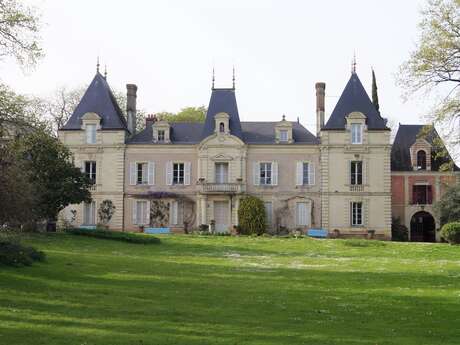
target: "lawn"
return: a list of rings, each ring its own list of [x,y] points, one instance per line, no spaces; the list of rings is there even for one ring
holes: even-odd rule
[[[460,344],[460,248],[443,244],[418,244],[363,241],[230,237],[161,236],[162,243],[158,245],[135,244],[63,234],[26,236],[25,242],[45,251],[48,257],[47,262],[23,268],[0,267],[0,344],[17,345],[39,344],[94,345],[232,344],[313,344],[317,345],[396,344]]]

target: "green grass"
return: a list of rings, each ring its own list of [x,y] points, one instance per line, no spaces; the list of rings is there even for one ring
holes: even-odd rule
[[[24,242],[46,252],[48,261],[23,268],[0,267],[0,344],[130,345],[201,344],[313,344],[317,345],[452,344],[460,344],[460,247],[441,244],[418,244],[360,241],[234,237],[162,236],[160,245],[148,246],[62,234],[28,236]]]

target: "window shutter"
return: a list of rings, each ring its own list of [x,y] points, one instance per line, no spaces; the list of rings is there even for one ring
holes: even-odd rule
[[[168,185],[172,185],[173,181],[173,165],[172,161],[168,161],[166,165],[166,184]]]
[[[154,185],[155,177],[155,163],[153,162],[148,162],[148,185]]]
[[[85,173],[85,161],[82,161],[81,163],[81,167],[80,168],[82,173]]]
[[[177,201],[173,201],[171,202],[170,213],[170,224],[173,225],[177,225],[178,219],[177,220],[178,210],[178,203]]]
[[[191,179],[191,162],[185,162],[184,165],[184,185],[190,185]]]
[[[299,186],[303,185],[303,162],[299,161],[297,161],[296,164],[296,185]]]
[[[150,223],[150,201],[147,201],[143,204],[145,205],[145,209],[143,215],[144,213],[144,225],[149,225]]]
[[[278,185],[278,163],[275,161],[273,161],[272,164],[272,185]]]
[[[309,162],[308,166],[309,176],[309,180],[308,178],[309,185],[314,185],[315,183],[315,168],[313,163]]]
[[[257,186],[259,185],[260,181],[260,166],[259,162],[254,162],[253,165],[253,184]]]
[[[347,160],[346,163],[347,163],[347,167],[346,171],[348,171],[348,177],[347,175],[346,185],[351,185],[352,177],[351,179],[352,173],[351,162],[352,162],[351,160]]]
[[[417,191],[416,186],[412,186],[412,204],[416,204],[417,202]]]
[[[130,173],[129,182],[130,180],[130,185],[136,185],[136,164],[135,162],[131,162],[130,165],[130,170],[129,168]]]
[[[132,222],[134,225],[137,224],[137,201],[135,200],[131,201],[133,202],[132,207],[133,205],[132,210]]]
[[[429,185],[427,187],[427,204],[432,204],[432,198],[433,200],[432,193],[432,187],[433,186]]]
[[[363,179],[363,184],[366,185],[369,183],[368,178],[369,175],[368,170],[369,165],[368,163],[368,159],[363,159],[362,164],[362,172],[363,176],[362,181]]]

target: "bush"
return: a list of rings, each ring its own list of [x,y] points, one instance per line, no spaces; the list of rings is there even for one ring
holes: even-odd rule
[[[240,233],[248,235],[253,234],[260,235],[265,232],[266,227],[265,218],[265,209],[264,204],[262,200],[256,197],[252,196],[247,196],[240,200],[240,203],[238,213],[240,229]]]
[[[395,218],[397,219],[393,219],[391,226],[392,241],[397,241],[404,242],[408,241],[408,228],[404,225],[400,224],[400,222],[399,218]]]
[[[74,235],[78,235],[91,237],[121,241],[133,243],[148,244],[159,244],[161,240],[151,235],[145,234],[134,233],[126,232],[120,232],[107,230],[97,229],[88,229],[78,228],[76,229],[69,229],[67,232]]]
[[[452,222],[444,225],[441,229],[441,235],[445,240],[451,244],[460,244],[460,222]]]
[[[24,246],[18,242],[14,240],[8,239],[0,239],[0,264],[11,266],[30,266],[35,261],[45,261],[45,254],[41,251],[39,251],[32,247]]]

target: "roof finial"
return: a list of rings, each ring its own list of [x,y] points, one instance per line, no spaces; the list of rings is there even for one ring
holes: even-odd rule
[[[99,56],[97,56],[97,66],[96,64],[97,69],[97,73],[99,73],[100,62],[99,61]]]
[[[213,66],[212,75],[212,90],[214,90],[215,86],[215,69]]]
[[[282,117],[282,121],[285,121],[285,114],[283,114]]]
[[[107,66],[105,63],[104,68],[104,79],[107,79]]]
[[[356,74],[356,53],[354,52],[353,58],[351,66],[351,72],[352,74]]]
[[[233,89],[235,89],[235,68],[233,65],[233,74],[232,79]]]

